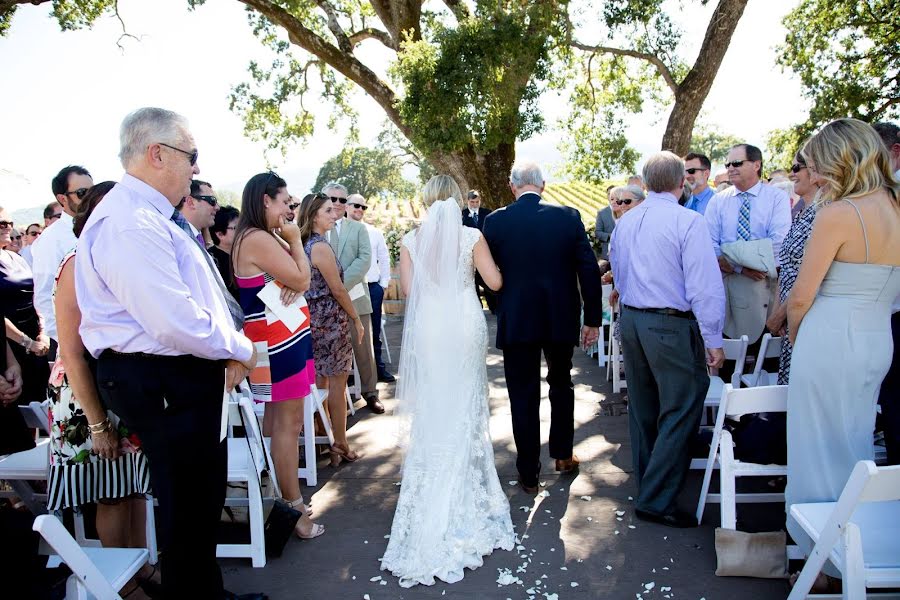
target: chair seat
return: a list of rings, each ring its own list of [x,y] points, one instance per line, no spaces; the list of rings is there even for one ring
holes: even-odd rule
[[[144,548],[98,548],[82,547],[82,550],[100,571],[104,577],[116,590],[120,590],[137,572],[148,559],[148,551]]]
[[[0,479],[36,481],[45,481],[48,477],[49,453],[49,440],[42,440],[35,448],[5,456],[0,459]]]
[[[250,467],[252,463],[249,447],[245,438],[228,438],[228,464],[227,477],[228,481],[249,481]]]
[[[704,402],[704,406],[717,406],[720,404],[721,398],[724,388],[724,382],[719,376],[710,375],[710,384]]]
[[[733,469],[736,475],[757,476],[787,476],[787,466],[774,464],[762,464],[746,462],[735,460],[733,463]]]
[[[866,503],[858,506],[850,520],[858,526],[860,530],[867,583],[871,587],[900,587],[900,500],[894,501]],[[837,504],[835,501],[825,503],[805,503],[792,505],[790,511],[791,515],[815,543]],[[831,553],[831,558],[835,564],[843,564],[843,555],[840,544],[836,544]],[[875,573],[867,572],[874,569]]]

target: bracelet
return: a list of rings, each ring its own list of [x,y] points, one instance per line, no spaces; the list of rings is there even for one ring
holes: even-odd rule
[[[35,342],[28,336],[23,333],[22,338],[20,344],[27,350],[25,351],[30,351],[32,346]]]
[[[112,429],[111,423],[108,417],[101,422],[94,424],[88,424],[89,431],[93,434],[97,434],[104,433]]]

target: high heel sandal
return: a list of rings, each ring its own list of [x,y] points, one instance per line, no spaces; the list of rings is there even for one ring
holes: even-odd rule
[[[305,514],[308,517],[312,517],[313,511],[312,506],[305,504],[302,495],[297,499],[290,502],[284,499],[282,499],[289,507],[294,508]]]
[[[296,525],[295,528],[295,534],[298,538],[306,540],[313,539],[322,535],[325,533],[325,526],[311,521],[312,527],[309,533],[305,535],[300,532]],[[290,502],[286,502],[289,507],[293,508],[304,507],[301,511],[306,513],[307,518],[309,518],[309,514],[308,510],[303,503],[302,497]]]
[[[331,457],[331,467],[338,467],[343,460],[350,463],[355,462],[360,458],[359,454],[350,450],[348,445],[342,445],[337,443],[330,447]]]

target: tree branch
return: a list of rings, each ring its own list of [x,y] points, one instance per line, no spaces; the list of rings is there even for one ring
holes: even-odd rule
[[[341,51],[347,53],[352,53],[353,45],[341,26],[338,20],[337,13],[335,9],[328,0],[316,0],[317,5],[326,13],[328,23],[328,27],[334,36]]]
[[[455,16],[458,22],[460,22],[470,16],[468,8],[461,0],[444,0],[444,4],[448,7]]]
[[[602,53],[635,58],[651,63],[656,69],[673,93],[678,93],[679,84],[675,80],[668,66],[657,56],[646,53],[628,49],[603,46],[592,46],[572,40],[569,45],[580,50],[596,54],[602,54]]]
[[[393,40],[387,32],[374,28],[366,28],[349,34],[349,41],[354,47],[366,39],[376,39],[388,48],[396,51],[397,49]]]
[[[122,44],[122,39],[129,38],[139,42],[140,38],[128,32],[124,21],[119,12],[119,4],[118,0],[115,0],[113,8],[115,16],[121,25],[122,33],[115,43],[124,54],[125,48]]]

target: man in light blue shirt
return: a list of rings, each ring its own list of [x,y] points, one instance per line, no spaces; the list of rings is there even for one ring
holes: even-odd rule
[[[691,190],[692,194],[685,207],[701,214],[705,213],[709,201],[715,193],[708,185],[711,169],[711,163],[709,158],[702,154],[691,152],[684,157],[686,183]]]
[[[707,366],[718,367],[723,363],[722,336],[725,302],[723,285],[703,217],[678,205],[684,182],[684,162],[670,151],[651,155],[644,167],[644,179],[650,192],[646,200],[623,215],[616,225],[610,246],[610,256],[620,302],[623,306],[620,329],[629,396],[629,420],[634,466],[638,488],[635,511],[638,518],[674,527],[696,526],[694,515],[676,509],[676,500],[690,465],[689,445],[699,425],[709,381]]]
[[[722,254],[720,245],[737,241],[769,239],[777,263],[781,245],[791,225],[790,202],[787,193],[761,181],[762,155],[760,149],[748,144],[739,144],[729,150],[725,163],[732,186],[714,195],[708,204],[704,215],[723,277],[746,277],[758,283],[754,286],[755,292],[743,298],[729,298],[725,330],[727,337],[738,338],[745,333],[752,343],[756,343],[762,333],[776,280],[769,280],[765,273],[730,263]]]

